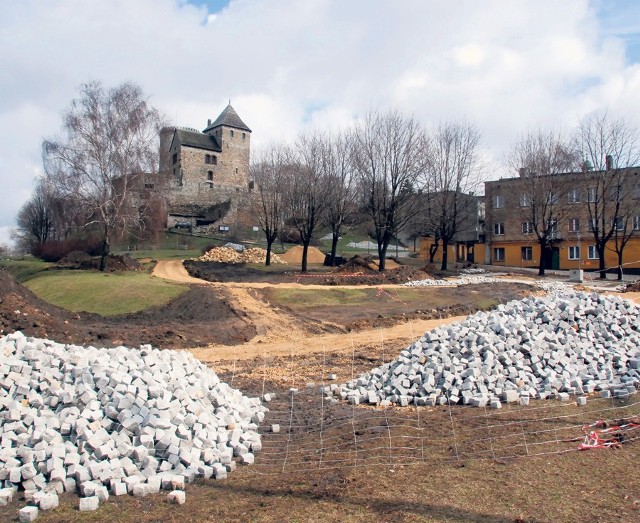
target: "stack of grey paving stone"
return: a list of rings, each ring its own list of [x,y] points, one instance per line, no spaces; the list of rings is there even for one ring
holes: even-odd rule
[[[161,490],[181,490],[197,477],[224,479],[237,463],[252,463],[262,444],[257,429],[267,410],[257,398],[249,398],[221,381],[215,373],[186,352],[162,351],[144,345],[139,350],[123,347],[109,349],[59,344],[45,339],[28,338],[18,332],[0,338],[0,505],[9,503],[20,489],[30,506],[21,511],[20,520],[30,521],[37,516],[37,508],[44,510],[58,506],[58,493],[79,492],[81,510],[93,510],[111,495],[131,494],[142,496]],[[180,501],[184,496],[172,496]]]
[[[519,402],[524,405],[532,398],[555,398],[567,400],[574,396],[580,397],[583,404],[586,394],[597,393],[603,396],[625,397],[636,392],[640,383],[640,309],[630,301],[591,293],[564,292],[543,298],[533,297],[507,303],[490,312],[480,312],[459,323],[430,331],[404,350],[397,359],[373,370],[343,385],[332,385],[327,389],[331,395],[354,404],[407,405],[427,406],[453,404],[498,408],[505,402]]]

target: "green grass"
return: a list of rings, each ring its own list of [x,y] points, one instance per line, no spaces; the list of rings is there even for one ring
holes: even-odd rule
[[[48,302],[74,312],[86,311],[106,316],[111,316],[143,310],[150,307],[165,304],[188,290],[187,286],[167,282],[144,273],[104,273],[89,271],[53,271],[40,273],[26,282],[26,286],[42,299]]]
[[[37,275],[51,266],[51,264],[35,258],[30,257],[20,260],[16,260],[10,259],[0,260],[0,266],[5,267],[18,282],[24,283]]]
[[[295,309],[312,309],[318,307],[334,307],[354,305],[358,306],[375,298],[376,289],[340,289],[330,288],[318,290],[319,289],[284,289],[274,288],[271,292],[272,300],[276,303],[290,305],[295,305]]]

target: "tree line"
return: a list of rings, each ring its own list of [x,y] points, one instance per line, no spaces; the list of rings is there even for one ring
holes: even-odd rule
[[[481,148],[481,134],[476,126],[467,122],[445,122],[428,129],[414,117],[395,110],[371,111],[346,129],[335,133],[316,131],[304,133],[291,142],[274,143],[253,154],[249,175],[256,188],[252,209],[267,242],[267,261],[269,265],[273,244],[286,226],[296,229],[303,247],[302,271],[306,271],[308,247],[318,231],[330,231],[332,237],[331,264],[335,261],[339,238],[353,225],[366,219],[377,244],[380,271],[384,271],[389,243],[401,233],[410,237],[425,236],[432,238],[432,258],[438,248],[443,253],[442,269],[446,271],[448,247],[478,210],[477,198],[488,175]],[[51,240],[69,240],[89,231],[96,240],[95,250],[105,258],[115,237],[140,236],[161,226],[161,195],[154,201],[133,198],[142,173],[157,173],[159,131],[164,124],[162,115],[150,105],[141,88],[128,82],[110,90],[95,82],[81,86],[80,94],[63,114],[62,136],[42,140],[44,175],[37,182],[31,199],[18,211],[18,239],[28,248],[35,251]],[[636,231],[637,199],[629,198],[625,167],[639,164],[638,132],[623,119],[614,119],[605,113],[596,113],[582,120],[575,133],[567,137],[558,132],[541,130],[524,134],[513,142],[504,164],[525,181],[527,205],[521,206],[522,218],[531,224],[541,250],[552,243],[555,229],[567,212],[558,195],[567,191],[565,179],[559,173],[587,171],[593,173],[583,179],[595,196],[585,200],[602,271],[606,246],[612,241],[622,264],[622,250]]]

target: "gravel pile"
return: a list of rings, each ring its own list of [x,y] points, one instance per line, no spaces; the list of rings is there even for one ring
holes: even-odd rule
[[[64,345],[43,339],[27,338],[19,332],[0,338],[0,505],[10,501],[18,489],[23,490],[26,501],[40,510],[57,507],[59,493],[79,492],[81,510],[93,510],[111,494],[143,496],[161,490],[182,490],[185,484],[199,477],[222,479],[240,462],[250,464],[262,445],[257,429],[266,410],[257,398],[249,398],[219,380],[214,372],[187,353],[167,350],[163,351],[144,346],[137,350],[121,347],[112,349]]]
[[[595,293],[571,293],[567,292],[543,298],[532,297],[499,306],[495,311],[477,313],[462,322],[428,332],[417,341],[402,351],[398,359],[375,369],[344,385],[331,385],[330,393],[351,403],[422,405],[466,404],[481,407],[488,405],[498,409],[504,401],[528,404],[530,398],[557,398],[564,400],[598,391],[604,396],[626,397],[636,392],[640,382],[640,309],[632,302]]]
[[[201,256],[195,259],[195,261],[204,261],[224,263],[265,263],[266,259],[266,250],[261,248],[254,248],[246,249],[240,252],[234,248],[226,247],[216,247],[211,249]],[[286,264],[287,262],[277,255],[271,252],[271,263],[276,264]]]

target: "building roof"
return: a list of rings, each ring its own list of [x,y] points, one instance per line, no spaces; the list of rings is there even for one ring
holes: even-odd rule
[[[222,149],[215,137],[216,136],[201,133],[197,131],[177,128],[175,132],[174,140],[178,139],[181,145],[217,152],[221,152]]]
[[[203,132],[207,132],[210,130],[220,126],[233,127],[231,128],[239,129],[251,132],[251,129],[244,123],[230,104],[222,111],[222,112],[213,123],[209,124]]]

